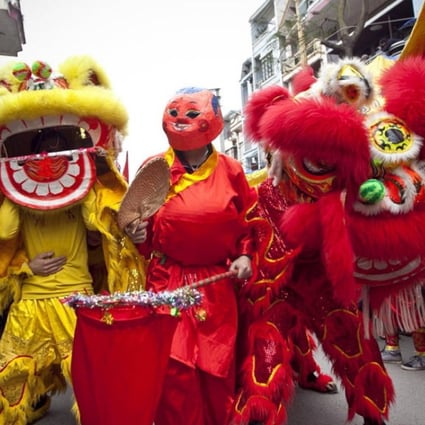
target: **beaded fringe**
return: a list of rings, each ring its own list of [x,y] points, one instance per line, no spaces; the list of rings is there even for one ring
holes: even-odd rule
[[[425,327],[425,303],[424,296],[422,292],[423,288],[423,283],[404,289],[397,293],[386,298],[378,310],[372,312],[373,332],[375,336],[395,335],[401,331],[406,332],[412,332],[421,327]]]

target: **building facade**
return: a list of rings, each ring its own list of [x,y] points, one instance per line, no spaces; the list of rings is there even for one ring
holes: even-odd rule
[[[0,0],[0,55],[9,56],[17,56],[18,52],[22,51],[22,45],[26,43],[23,22],[23,18],[19,0]]]
[[[423,0],[361,0],[355,1],[347,0],[343,10],[338,10],[343,0],[265,0],[250,18],[252,54],[242,63],[240,83],[242,111],[245,104],[254,91],[270,85],[279,84],[290,87],[291,80],[304,64],[310,65],[317,71],[323,63],[335,61],[339,57],[353,55],[370,61],[376,54],[382,53],[396,58],[408,36],[422,5]],[[230,120],[234,124],[227,126],[224,138],[225,150],[231,149],[233,141],[236,141],[238,158],[243,165],[246,173],[250,173],[265,165],[265,156],[260,146],[243,139],[243,112],[231,111],[235,116]],[[341,47],[346,47],[342,40],[347,36],[357,35],[349,53]],[[364,25],[358,25],[363,21]]]

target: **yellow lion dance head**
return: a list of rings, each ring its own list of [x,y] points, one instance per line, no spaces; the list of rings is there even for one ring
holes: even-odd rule
[[[20,62],[11,63],[0,70],[0,192],[19,205],[38,210],[50,210],[69,206],[85,197],[97,178],[112,172],[123,192],[126,185],[116,166],[117,156],[121,149],[121,141],[126,132],[128,117],[127,111],[111,90],[107,77],[99,65],[88,56],[70,57],[60,66],[58,74],[45,62],[37,61],[30,65]]]

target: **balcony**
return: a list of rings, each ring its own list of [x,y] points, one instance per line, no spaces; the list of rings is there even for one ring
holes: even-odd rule
[[[281,65],[281,70],[283,77],[283,81],[286,82],[290,80],[295,73],[299,71],[302,65],[301,52],[299,51],[292,53],[283,51],[280,59]],[[321,60],[325,56],[325,51],[319,39],[314,39],[306,45],[306,53],[307,63],[311,65]]]
[[[300,12],[302,15],[302,4],[305,3],[306,5],[306,9],[305,13],[307,14],[307,19],[319,14],[321,12],[331,3],[331,0],[302,0],[300,3]]]
[[[23,19],[20,8],[19,1],[7,0],[0,0],[0,55],[9,56],[17,56],[18,52],[22,51],[22,45],[25,44],[25,38],[23,26]]]

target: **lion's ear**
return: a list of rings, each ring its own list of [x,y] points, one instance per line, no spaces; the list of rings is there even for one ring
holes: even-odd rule
[[[101,66],[89,56],[75,56],[69,58],[58,67],[60,71],[67,81],[70,89],[83,88],[89,86],[97,86],[109,89],[111,88],[109,80]]]

